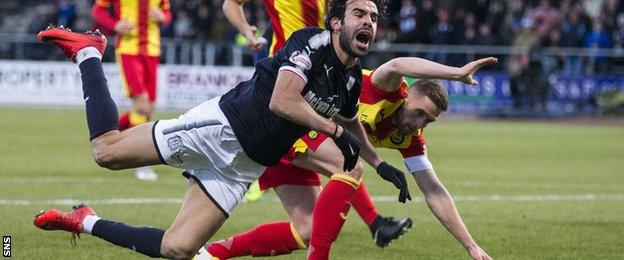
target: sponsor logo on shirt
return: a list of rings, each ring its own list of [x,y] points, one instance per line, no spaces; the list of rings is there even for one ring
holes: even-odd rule
[[[312,63],[310,59],[308,54],[303,52],[297,51],[296,51],[291,54],[289,61],[296,65],[296,66],[302,70],[308,70],[312,68]]]
[[[304,98],[313,109],[318,113],[322,115],[327,118],[334,116],[340,109],[336,105],[331,103],[335,96],[329,97],[325,100],[322,99],[322,97],[317,97],[315,93],[310,90],[304,95]]]

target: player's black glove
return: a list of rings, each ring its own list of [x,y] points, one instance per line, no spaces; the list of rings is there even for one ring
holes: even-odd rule
[[[390,165],[384,161],[377,166],[377,172],[383,179],[392,183],[400,190],[399,199],[398,197],[399,202],[404,203],[406,202],[406,199],[411,200],[411,196],[409,192],[407,182],[405,178],[404,173],[398,169]]]
[[[343,171],[348,172],[352,170],[355,166],[358,160],[360,148],[362,144],[360,140],[358,139],[350,132],[346,129],[344,127],[341,135],[333,138],[334,142],[341,151],[344,157]]]

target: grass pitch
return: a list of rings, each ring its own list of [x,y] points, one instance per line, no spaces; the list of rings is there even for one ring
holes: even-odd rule
[[[455,198],[462,217],[477,242],[495,259],[624,259],[624,127],[533,123],[463,121],[443,119],[426,129],[429,156],[440,178]],[[157,182],[142,182],[135,179],[132,171],[114,172],[98,168],[91,158],[84,113],[80,109],[3,108],[0,112],[0,235],[12,237],[12,257],[18,259],[139,259],[141,255],[86,235],[82,236],[75,248],[70,247],[70,234],[65,232],[46,232],[36,229],[32,223],[33,217],[39,210],[51,207],[67,210],[72,202],[85,200],[99,202],[93,206],[101,217],[138,225],[145,225],[166,228],[180,208],[174,201],[148,204],[127,204],[128,199],[181,199],[184,193],[186,181],[175,168],[157,167],[160,177]],[[332,252],[332,259],[468,259],[466,252],[440,224],[429,211],[412,179],[409,186],[416,201],[404,205],[391,201],[377,201],[377,207],[383,215],[412,218],[416,224],[410,232],[384,249],[375,248],[367,228],[353,210]],[[261,202],[241,204],[212,240],[217,240],[251,228],[263,222],[286,220],[286,214],[270,191]],[[397,191],[368,168],[365,175],[370,193],[382,199],[397,195]],[[400,155],[394,151],[382,150],[382,156],[395,165],[402,165]],[[306,251],[300,251],[277,259],[305,259]],[[110,199],[122,199],[125,203],[115,203]]]

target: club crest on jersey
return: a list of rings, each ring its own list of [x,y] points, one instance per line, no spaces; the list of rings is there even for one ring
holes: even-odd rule
[[[391,134],[390,138],[389,138],[391,142],[395,145],[399,145],[404,142],[405,138],[405,136],[404,136],[398,132],[397,132],[392,135]]]
[[[294,51],[291,55],[289,59],[289,61],[296,65],[299,68],[303,70],[307,70],[311,69],[312,65],[311,61],[307,53],[299,51]]]
[[[351,76],[350,76],[348,81],[346,85],[347,90],[350,91],[353,86],[355,83],[355,78],[354,78]]]
[[[315,93],[310,90],[304,95],[304,98],[307,102],[316,112],[325,117],[329,118],[336,114],[340,109],[336,105],[332,103],[335,97],[329,97],[325,100],[322,99],[322,97],[317,97]]]
[[[182,140],[180,136],[176,135],[177,136],[170,137],[167,141],[168,147],[172,150],[176,150],[182,146]]]

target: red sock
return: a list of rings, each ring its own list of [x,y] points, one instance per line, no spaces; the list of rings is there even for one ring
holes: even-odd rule
[[[320,194],[315,207],[313,215],[312,231],[310,241],[310,246],[308,252],[308,260],[327,260],[329,257],[329,253],[332,244],[336,239],[346,219],[346,216],[350,206],[348,202],[353,195],[358,185],[358,181],[348,175],[340,174],[334,174]]]
[[[260,225],[247,232],[239,234],[224,240],[218,241],[212,244],[206,246],[207,250],[211,255],[220,259],[227,259],[240,256],[252,255],[253,256],[268,256],[288,254],[294,250],[305,249],[306,247],[299,235],[290,222],[274,222]]]
[[[350,199],[350,203],[355,209],[367,225],[370,226],[372,223],[379,215],[371,198],[364,184],[363,180],[361,180],[358,188]]]
[[[136,112],[128,111],[126,112],[120,116],[119,121],[119,130],[122,131],[135,126],[141,124],[145,123],[149,121],[149,117],[146,115]]]
[[[119,122],[118,125],[119,131],[123,131],[129,128],[130,128],[129,113],[129,111],[124,112],[119,118]]]

